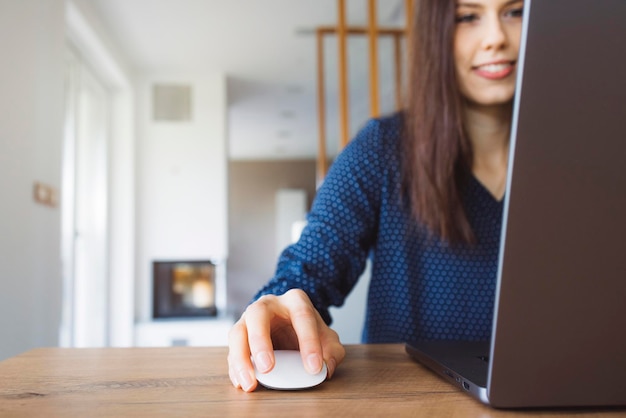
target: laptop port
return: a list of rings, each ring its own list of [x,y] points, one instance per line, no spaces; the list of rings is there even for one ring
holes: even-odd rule
[[[470,390],[470,384],[468,382],[464,381],[463,382],[463,388],[468,391]]]

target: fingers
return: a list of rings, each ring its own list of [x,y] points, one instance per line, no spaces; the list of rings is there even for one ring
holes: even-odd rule
[[[313,374],[319,373],[325,361],[328,369],[328,377],[331,377],[345,356],[345,350],[341,344],[338,335],[326,325],[306,294],[303,290],[293,289],[281,296],[264,296],[249,306],[240,319],[233,327],[229,335],[229,376],[234,386],[248,392],[258,387],[251,357],[260,373],[269,372],[275,365],[274,348],[289,349],[299,349],[306,369]]]
[[[316,374],[320,372],[322,368],[324,359],[322,347],[320,339],[320,324],[321,318],[308,297],[302,290],[291,290],[285,294],[285,300],[293,328],[297,336],[300,351],[304,365],[308,372],[312,374]]]
[[[234,325],[229,334],[229,375],[234,386],[242,389],[247,392],[253,391],[257,386],[257,382],[251,357],[260,373],[265,373],[271,370],[274,365],[273,345],[271,338],[271,328],[272,320],[281,314],[281,308],[276,296],[268,295],[261,298],[248,307],[238,322]]]
[[[250,353],[245,322],[243,317],[234,325],[229,334],[229,352],[228,356],[229,372],[229,376],[234,386],[248,392],[252,391],[256,388],[257,384],[256,378],[254,374],[254,370],[250,360]]]
[[[324,362],[327,366],[328,378],[332,377],[337,367],[343,360],[345,356],[345,349],[341,343],[338,334],[327,326],[311,302],[306,293],[297,289],[285,293],[292,323],[297,335],[303,362],[307,370],[313,374],[319,373]]]
[[[333,330],[327,327],[321,334],[321,339],[324,355],[324,361],[326,362],[328,373],[328,378],[331,379],[338,365],[345,359],[345,349],[341,343],[338,334]]]
[[[245,313],[245,320],[247,332],[247,338],[251,355],[259,372],[263,373],[267,373],[273,368],[274,364],[273,345],[271,339],[271,319],[276,313],[275,311],[279,309],[273,296],[267,296],[261,298],[256,302],[248,307]]]

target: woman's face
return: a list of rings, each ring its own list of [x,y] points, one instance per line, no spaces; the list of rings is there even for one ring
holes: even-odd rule
[[[522,23],[523,7],[523,0],[456,0],[456,25],[454,41],[454,55],[457,78],[462,95],[473,105],[492,106],[508,103],[512,100],[515,89],[516,72]]]

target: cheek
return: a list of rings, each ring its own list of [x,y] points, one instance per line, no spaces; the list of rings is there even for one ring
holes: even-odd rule
[[[474,57],[477,47],[475,36],[469,31],[465,31],[457,30],[455,38],[454,49],[454,63],[456,72],[458,88],[463,97],[469,98],[473,93],[477,87],[473,86],[472,71],[472,67],[474,63]]]
[[[521,39],[521,25],[516,26],[510,30],[508,35],[509,37],[511,46],[513,47],[517,55],[518,53],[519,55],[519,50]]]
[[[461,51],[457,48],[454,51],[454,57],[453,55],[454,63],[454,67],[457,74],[457,75],[461,76],[463,72],[463,68],[467,67],[466,66],[464,56]]]
[[[475,42],[467,31],[457,31],[454,46],[454,55],[455,65],[458,73],[466,73],[471,71],[475,50]]]
[[[458,68],[461,63],[462,63],[464,54],[464,48],[465,46],[463,40],[463,36],[457,31],[455,36],[453,49],[453,53],[455,64]]]
[[[468,51],[457,48],[455,51],[454,58],[455,59],[454,64],[458,83],[461,90],[466,90],[467,85],[470,81],[469,79],[472,69],[472,62],[471,57]]]

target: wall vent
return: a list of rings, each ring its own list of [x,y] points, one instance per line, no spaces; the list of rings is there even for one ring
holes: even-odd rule
[[[190,121],[192,117],[191,110],[191,103],[192,89],[190,85],[172,84],[155,84],[153,87],[153,121]]]

